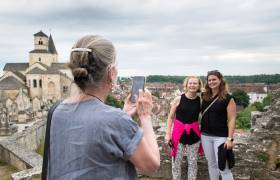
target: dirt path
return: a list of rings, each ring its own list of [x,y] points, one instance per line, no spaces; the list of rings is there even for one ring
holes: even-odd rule
[[[14,168],[10,166],[9,166],[5,163],[0,162],[0,177],[1,177],[0,179],[3,180],[10,180],[10,175],[15,172],[16,172],[18,171]]]

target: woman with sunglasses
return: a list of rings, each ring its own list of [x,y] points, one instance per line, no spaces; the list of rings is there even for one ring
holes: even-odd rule
[[[209,71],[207,75],[207,82],[205,87],[205,91],[202,95],[203,100],[202,104],[201,137],[202,144],[204,152],[208,162],[208,168],[210,180],[218,180],[220,174],[223,180],[233,180],[233,176],[229,168],[227,162],[224,170],[220,170],[218,164],[218,147],[223,144],[223,148],[228,149],[232,149],[234,145],[233,142],[233,136],[235,127],[236,115],[236,105],[233,97],[229,94],[227,86],[222,74],[218,71]]]
[[[190,76],[185,79],[183,84],[185,93],[178,97],[171,103],[171,107],[167,122],[167,127],[165,140],[172,148],[171,152],[172,160],[172,175],[174,180],[181,180],[181,165],[183,158],[185,152],[188,159],[188,180],[195,180],[197,175],[197,168],[198,152],[200,144],[200,135],[198,119],[200,111],[200,97],[197,95],[200,91],[202,86],[202,82],[199,77],[194,76]],[[173,122],[173,129],[171,135],[171,128]]]

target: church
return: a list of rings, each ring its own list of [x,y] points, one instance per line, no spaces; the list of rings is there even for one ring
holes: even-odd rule
[[[66,67],[66,63],[58,63],[58,54],[53,40],[52,35],[47,35],[41,31],[34,34],[34,49],[29,52],[29,61],[25,63],[6,63],[3,70],[3,75],[0,79],[0,103],[8,108],[15,105],[20,112],[30,108],[34,111],[38,111],[44,103],[50,102],[51,103],[57,101],[55,100],[63,99],[77,92],[77,86],[73,82],[70,70]]]

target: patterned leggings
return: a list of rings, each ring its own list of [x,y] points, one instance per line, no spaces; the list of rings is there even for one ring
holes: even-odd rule
[[[190,145],[184,145],[180,143],[178,144],[178,148],[176,157],[175,160],[172,156],[172,172],[173,180],[180,180],[181,178],[181,166],[182,160],[185,152],[186,150],[186,154],[188,162],[188,180],[196,180],[197,173],[197,169],[198,151],[200,142],[197,142],[197,143]]]

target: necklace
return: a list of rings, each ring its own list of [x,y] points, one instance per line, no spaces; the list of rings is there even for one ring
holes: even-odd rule
[[[194,99],[198,96],[196,95],[192,96],[186,93],[185,96],[190,99]]]
[[[82,92],[86,95],[91,96],[99,100],[99,101],[104,103],[100,98],[93,94],[91,94],[87,92]]]

